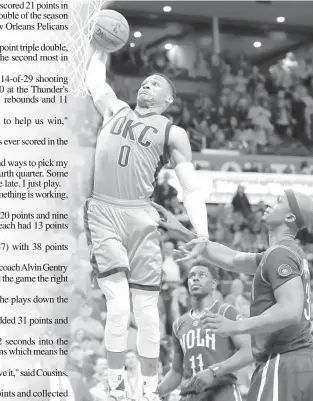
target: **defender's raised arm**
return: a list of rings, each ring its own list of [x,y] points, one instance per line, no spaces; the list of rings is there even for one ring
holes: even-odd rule
[[[255,274],[258,264],[262,256],[261,254],[249,253],[235,251],[228,247],[218,243],[207,241],[201,255],[203,257],[209,262],[220,268],[238,273],[243,273],[252,275]],[[159,224],[180,239],[190,242],[184,246],[184,249],[179,250],[179,257],[183,260],[191,259],[195,256],[192,252],[199,242],[202,242],[191,231],[187,229],[169,212],[161,206],[154,203],[155,208],[157,209],[162,218]]]

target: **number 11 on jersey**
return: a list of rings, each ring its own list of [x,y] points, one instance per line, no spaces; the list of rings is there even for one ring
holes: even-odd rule
[[[202,354],[198,354],[198,356],[194,356],[194,355],[189,359],[190,361],[190,367],[192,370],[192,374],[193,376],[197,374],[196,373],[203,370],[204,365],[203,361]]]

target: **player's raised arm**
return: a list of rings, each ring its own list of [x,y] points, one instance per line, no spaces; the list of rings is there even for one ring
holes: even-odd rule
[[[256,271],[262,256],[262,254],[251,253],[235,251],[228,247],[218,243],[208,241],[205,251],[204,256],[207,260],[215,265],[220,268],[237,273],[242,273],[250,275],[254,275]]]
[[[197,179],[194,167],[191,161],[192,159],[192,153],[188,137],[186,131],[179,127],[174,125],[171,128],[169,136],[169,151],[171,164],[175,171],[183,190],[183,201],[190,220],[200,241],[194,253],[200,253],[205,246],[205,243],[208,239],[208,227],[206,205],[201,189],[197,183]]]
[[[259,263],[262,257],[262,254],[243,252],[236,251],[219,243],[207,241],[206,246],[201,256],[209,263],[224,270],[226,270],[237,273],[242,273],[250,275],[254,275],[257,269]],[[179,251],[177,262],[185,261],[191,258],[192,253],[188,252],[196,247],[198,239],[194,239],[184,246],[184,248]]]
[[[99,48],[96,48],[91,57],[89,65],[86,72],[86,85],[91,94],[94,103],[98,110],[102,116],[113,115],[117,113],[121,109],[125,107],[129,107],[126,103],[119,99],[117,97],[115,93],[111,87],[106,81],[106,67],[107,55],[104,51]]]
[[[177,319],[173,324],[173,349],[174,353],[171,368],[162,381],[158,386],[157,391],[160,397],[164,397],[169,393],[177,388],[181,383],[183,376],[183,362],[184,358],[183,351],[180,344],[178,339],[175,333],[175,327],[177,324]]]

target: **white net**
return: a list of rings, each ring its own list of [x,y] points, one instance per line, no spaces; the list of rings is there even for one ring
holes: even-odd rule
[[[72,0],[68,35],[64,39],[64,44],[68,47],[70,55],[69,63],[66,66],[66,71],[64,71],[69,78],[70,92],[75,96],[80,95],[84,98],[88,92],[84,84],[85,80],[85,75],[87,63],[89,62],[88,51],[88,46],[93,34],[95,21],[96,20],[92,17],[97,14],[101,8],[111,2],[106,2],[99,0],[88,0],[83,4],[73,0]]]
[[[60,14],[65,12],[69,15],[67,21],[68,25],[68,30],[59,31],[55,30],[51,32],[46,44],[52,46],[58,44],[64,46],[66,50],[60,56],[57,63],[46,63],[39,66],[39,70],[49,73],[53,67],[53,71],[59,75],[67,76],[69,80],[69,90],[72,95],[84,97],[89,93],[84,84],[86,68],[89,61],[88,50],[90,41],[94,30],[95,18],[92,18],[103,8],[107,8],[113,1],[93,0],[68,0],[67,2],[63,1],[59,4],[66,4],[67,10],[61,9],[58,11]]]

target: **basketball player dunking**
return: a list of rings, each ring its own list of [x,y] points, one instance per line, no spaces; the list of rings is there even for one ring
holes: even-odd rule
[[[160,248],[160,234],[158,230],[159,215],[151,203],[151,198],[158,173],[163,165],[170,160],[183,189],[185,207],[199,239],[199,253],[205,247],[208,236],[207,216],[205,202],[195,183],[195,173],[191,158],[191,148],[186,132],[161,115],[175,99],[175,89],[171,81],[163,75],[155,74],[145,79],[138,92],[136,109],[132,110],[129,105],[118,99],[112,89],[106,82],[106,54],[96,49],[91,59],[87,73],[87,84],[95,105],[101,114],[109,117],[103,124],[98,137],[96,149],[93,194],[85,203],[85,226],[89,247],[91,251],[91,260],[100,287],[107,300],[107,317],[105,329],[105,342],[109,367],[109,383],[112,397],[124,398],[124,388],[123,378],[125,351],[127,344],[127,329],[130,313],[129,293],[131,292],[133,308],[138,328],[137,339],[137,346],[141,361],[141,370],[143,381],[143,393],[149,400],[159,398],[155,393],[158,383],[157,370],[160,340],[158,308],[157,304],[161,281],[161,270],[162,258]]]
[[[259,254],[237,252],[217,243],[208,242],[206,249],[206,257],[211,263],[227,270],[254,275],[250,314],[250,318],[237,321],[232,321],[215,313],[205,313],[201,320],[203,326],[222,336],[247,333],[251,334],[253,355],[258,364],[253,376],[251,385],[246,401],[312,401],[313,387],[313,341],[310,324],[311,311],[310,296],[310,273],[305,254],[295,241],[297,232],[313,221],[313,200],[307,196],[289,189],[279,196],[276,203],[266,210],[263,218],[268,228],[270,246],[266,252]],[[157,206],[165,220],[161,224],[190,240],[193,234],[189,232],[172,216],[164,208]],[[197,250],[192,249],[198,240],[192,240],[181,252],[185,259],[197,255]]]

